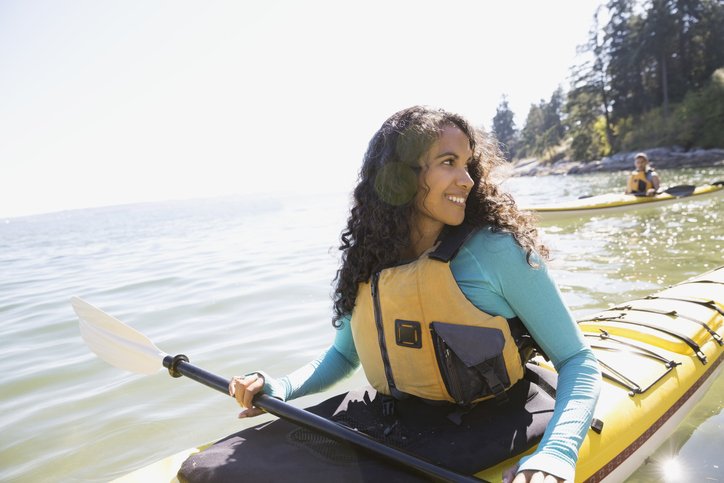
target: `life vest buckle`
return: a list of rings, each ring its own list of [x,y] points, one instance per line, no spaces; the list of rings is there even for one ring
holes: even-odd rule
[[[508,395],[503,384],[494,371],[487,363],[482,363],[475,367],[488,385],[490,390],[493,394],[497,405],[500,406],[508,402]]]
[[[394,398],[386,395],[382,395],[382,401],[381,399],[382,407],[382,416],[388,418],[394,416],[395,412],[395,408],[396,402]]]

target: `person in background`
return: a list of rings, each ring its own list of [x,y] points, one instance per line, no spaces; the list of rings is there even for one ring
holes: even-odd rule
[[[601,374],[595,357],[585,340],[545,264],[549,254],[532,221],[493,180],[494,169],[505,164],[496,142],[458,114],[416,105],[390,116],[371,139],[362,165],[347,225],[341,235],[342,264],[337,273],[333,309],[334,342],[317,359],[279,379],[260,371],[232,378],[228,390],[242,408],[239,418],[260,415],[263,411],[252,404],[254,395],[263,392],[285,401],[325,390],[362,366],[371,388],[348,409],[347,425],[356,418],[352,407],[364,406],[361,419],[372,417],[387,428],[375,436],[383,440],[402,431],[409,448],[421,448],[420,455],[471,475],[477,468],[455,463],[463,457],[478,465],[496,445],[505,447],[500,461],[526,450],[491,441],[501,436],[496,424],[515,424],[513,442],[539,447],[503,474],[504,481],[517,483],[573,481],[578,451],[589,428],[600,389]],[[556,393],[539,391],[530,363],[532,346],[551,360],[558,373]],[[471,343],[476,355],[488,353],[486,361],[460,362]],[[533,432],[531,421],[546,415],[539,433]],[[526,406],[532,401],[549,406],[536,411]],[[434,433],[427,442],[414,440]],[[251,472],[252,460],[243,464]]]
[[[634,162],[636,169],[630,173],[625,194],[632,194],[638,196],[653,196],[658,190],[660,186],[660,178],[656,171],[650,166],[648,157],[644,152],[636,154]]]

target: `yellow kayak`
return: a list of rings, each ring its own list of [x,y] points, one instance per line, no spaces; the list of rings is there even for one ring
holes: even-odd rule
[[[599,360],[604,379],[600,398],[594,414],[594,423],[580,449],[575,482],[622,482],[637,469],[671,434],[711,385],[721,370],[724,328],[724,265],[641,299],[625,302],[579,320],[579,324]],[[200,447],[186,450],[120,478],[116,482],[177,482],[176,473],[187,456],[204,448]],[[517,461],[522,455],[515,456],[472,476],[488,481],[500,481],[502,471]],[[535,359],[543,367],[553,370],[543,359]]]
[[[604,384],[594,417],[604,423],[600,433],[590,430],[580,451],[576,474],[576,482],[622,481],[632,473],[665,441],[712,384],[721,369],[724,327],[724,266],[643,298],[624,303],[578,321],[599,360],[604,377]],[[475,475],[485,479],[496,480],[506,463]]]
[[[540,221],[544,222],[565,220],[579,218],[588,218],[593,216],[613,214],[645,208],[670,204],[678,201],[698,199],[702,199],[718,195],[724,192],[724,182],[719,181],[714,183],[700,186],[682,185],[672,187],[653,196],[638,196],[620,193],[613,193],[594,196],[548,205],[538,205],[520,208],[535,213]]]

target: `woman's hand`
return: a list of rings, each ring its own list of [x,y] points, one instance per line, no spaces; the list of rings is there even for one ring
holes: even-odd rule
[[[502,480],[503,483],[565,483],[565,481],[554,476],[541,471],[527,470],[517,473],[518,467],[517,465],[514,467],[510,468],[504,472]]]
[[[265,412],[261,409],[253,406],[253,397],[258,393],[262,392],[264,385],[264,378],[258,374],[254,373],[244,377],[236,376],[231,379],[229,386],[229,394],[235,398],[239,404],[244,410],[239,413],[238,417],[241,418],[257,416]]]

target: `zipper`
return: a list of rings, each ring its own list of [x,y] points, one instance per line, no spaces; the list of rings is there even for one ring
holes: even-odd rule
[[[468,402],[464,400],[462,388],[453,360],[451,351],[442,339],[437,334],[434,329],[431,329],[432,337],[435,342],[436,350],[439,356],[444,381],[448,387],[450,394],[457,403],[466,404]]]
[[[378,285],[379,284],[380,272],[375,272],[372,277],[371,292],[373,303],[374,317],[378,335],[378,341],[381,353],[385,374],[390,392],[393,396],[398,392],[394,382],[384,335],[384,331]]]

